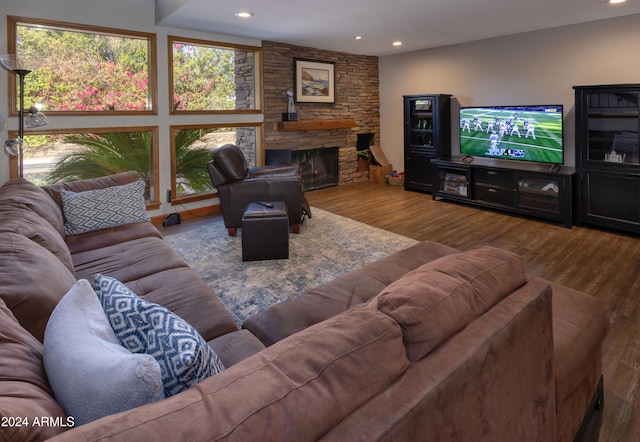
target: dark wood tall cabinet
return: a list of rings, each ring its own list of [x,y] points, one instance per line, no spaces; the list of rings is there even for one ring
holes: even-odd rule
[[[577,188],[577,215],[576,224],[591,224],[640,234],[640,152],[638,135],[640,131],[640,84],[621,85],[575,86],[576,136],[576,165],[579,181]]]
[[[414,190],[432,192],[434,168],[431,162],[432,159],[449,159],[451,154],[451,110],[450,103],[451,95],[443,94],[424,94],[420,95],[404,95],[404,163],[405,171],[404,186],[406,190]]]

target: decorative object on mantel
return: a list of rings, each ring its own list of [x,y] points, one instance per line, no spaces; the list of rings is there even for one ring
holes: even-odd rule
[[[335,103],[335,63],[294,58],[294,67],[295,101],[298,103]]]
[[[18,157],[18,162],[19,178],[23,178],[24,161],[23,157],[24,147],[24,82],[26,75],[33,71],[33,66],[27,66],[28,62],[14,55],[0,55],[0,63],[6,69],[18,76],[19,80],[19,134],[17,139],[7,139],[4,145],[5,152],[9,157]],[[27,119],[27,123],[28,127],[38,127],[47,124],[47,118],[35,107],[29,108],[29,115]]]
[[[278,124],[278,131],[296,131],[319,130],[329,130],[336,129],[351,128],[356,126],[355,120],[349,119],[343,120],[310,120],[302,121],[280,122]]]
[[[294,103],[294,91],[291,89],[287,89],[285,92],[288,98],[287,112],[282,114],[282,121],[297,121],[298,119]]]

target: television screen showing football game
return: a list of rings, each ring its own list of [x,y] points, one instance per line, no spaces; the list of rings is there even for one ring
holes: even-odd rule
[[[543,106],[503,106],[481,107],[465,107],[460,109],[460,152],[462,156],[486,157],[557,164],[563,164],[563,105],[545,105]]]

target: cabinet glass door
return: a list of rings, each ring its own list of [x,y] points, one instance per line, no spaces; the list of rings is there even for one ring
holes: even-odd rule
[[[433,99],[416,99],[411,102],[410,115],[410,144],[414,146],[426,146],[433,147],[433,128]]]
[[[467,170],[453,169],[444,168],[442,169],[438,169],[438,191],[444,193],[457,196],[465,197],[469,197],[469,174]]]
[[[640,94],[636,92],[594,91],[587,94],[588,130],[588,145],[586,160],[593,161],[631,165],[640,165],[639,132],[639,106],[638,99]]]
[[[521,176],[518,179],[518,205],[521,207],[554,212],[558,212],[560,209],[559,197],[560,187],[560,183],[558,179],[552,178]]]

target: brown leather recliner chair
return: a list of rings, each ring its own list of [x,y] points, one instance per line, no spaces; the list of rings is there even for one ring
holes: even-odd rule
[[[304,194],[302,182],[297,165],[279,166],[248,167],[246,159],[242,151],[234,145],[228,144],[215,149],[212,155],[213,159],[206,165],[213,185],[217,190],[224,222],[230,236],[235,236],[237,227],[241,227],[242,217],[246,207],[250,202],[267,201],[284,201],[287,207],[289,222],[293,233],[299,233],[305,215],[311,218],[311,211]]]

